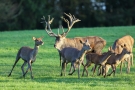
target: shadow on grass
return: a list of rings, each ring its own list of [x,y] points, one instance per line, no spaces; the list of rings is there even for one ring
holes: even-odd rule
[[[59,83],[64,83],[62,82],[67,83],[84,83],[93,82],[97,83],[95,82],[101,82],[99,81],[104,82],[109,82],[120,81],[121,79],[116,77],[110,76],[112,77],[107,77],[105,78],[101,76],[91,77],[92,76],[86,77],[82,77],[79,79],[78,80],[77,76],[73,75],[71,76],[62,76],[48,77],[49,76],[44,77],[34,78],[33,80],[37,82],[44,83],[54,82]]]

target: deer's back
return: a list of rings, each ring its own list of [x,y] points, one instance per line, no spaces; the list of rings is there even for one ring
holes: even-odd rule
[[[67,47],[63,49],[62,48],[61,54],[63,58],[71,62],[71,61],[77,57],[79,52],[79,50],[75,48]]]
[[[121,45],[126,44],[127,50],[130,52],[132,52],[132,50],[134,43],[134,39],[129,35],[125,35],[127,36],[123,36],[123,37],[116,40],[115,41],[112,47],[113,51],[114,49],[116,53],[120,54],[122,51],[123,50],[119,50],[118,46]]]
[[[89,36],[87,37],[78,37],[74,38],[74,40],[76,43],[76,47],[78,48],[79,48],[79,51],[82,47],[83,46],[79,44],[79,40],[85,41],[88,40],[91,46],[93,52],[94,51],[101,51],[106,44],[106,42],[103,38],[96,36]],[[78,46],[78,47],[77,47],[77,46]]]
[[[96,63],[96,64],[101,63],[99,61],[102,56],[103,55],[101,55],[94,53],[90,53],[86,55],[86,59],[88,63],[89,62]]]

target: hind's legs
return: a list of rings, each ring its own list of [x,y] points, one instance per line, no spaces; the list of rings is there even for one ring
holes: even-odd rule
[[[16,57],[16,60],[12,68],[10,73],[9,73],[8,77],[12,75],[11,74],[17,62],[19,61],[20,57]]]
[[[23,75],[24,75],[24,67],[27,63],[25,60],[21,67]]]

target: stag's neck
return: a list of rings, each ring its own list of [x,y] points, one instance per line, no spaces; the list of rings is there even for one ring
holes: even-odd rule
[[[67,38],[64,40],[64,44],[61,46],[61,50],[66,47],[78,48],[76,47],[76,43],[74,39]]]

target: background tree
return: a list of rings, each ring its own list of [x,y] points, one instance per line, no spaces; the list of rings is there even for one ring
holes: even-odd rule
[[[130,1],[124,0],[0,0],[0,31],[9,30],[16,30],[35,29],[43,29],[44,27],[44,25],[40,23],[41,21],[41,17],[44,15],[46,18],[49,14],[50,16],[55,18],[54,21],[51,26],[53,28],[58,28],[59,24],[61,24],[65,27],[67,26],[65,22],[62,21],[60,17],[64,15],[63,13],[70,13],[74,15],[82,21],[80,22],[75,24],[74,27],[86,27],[113,26],[131,25],[135,25],[135,0],[128,0]]]

